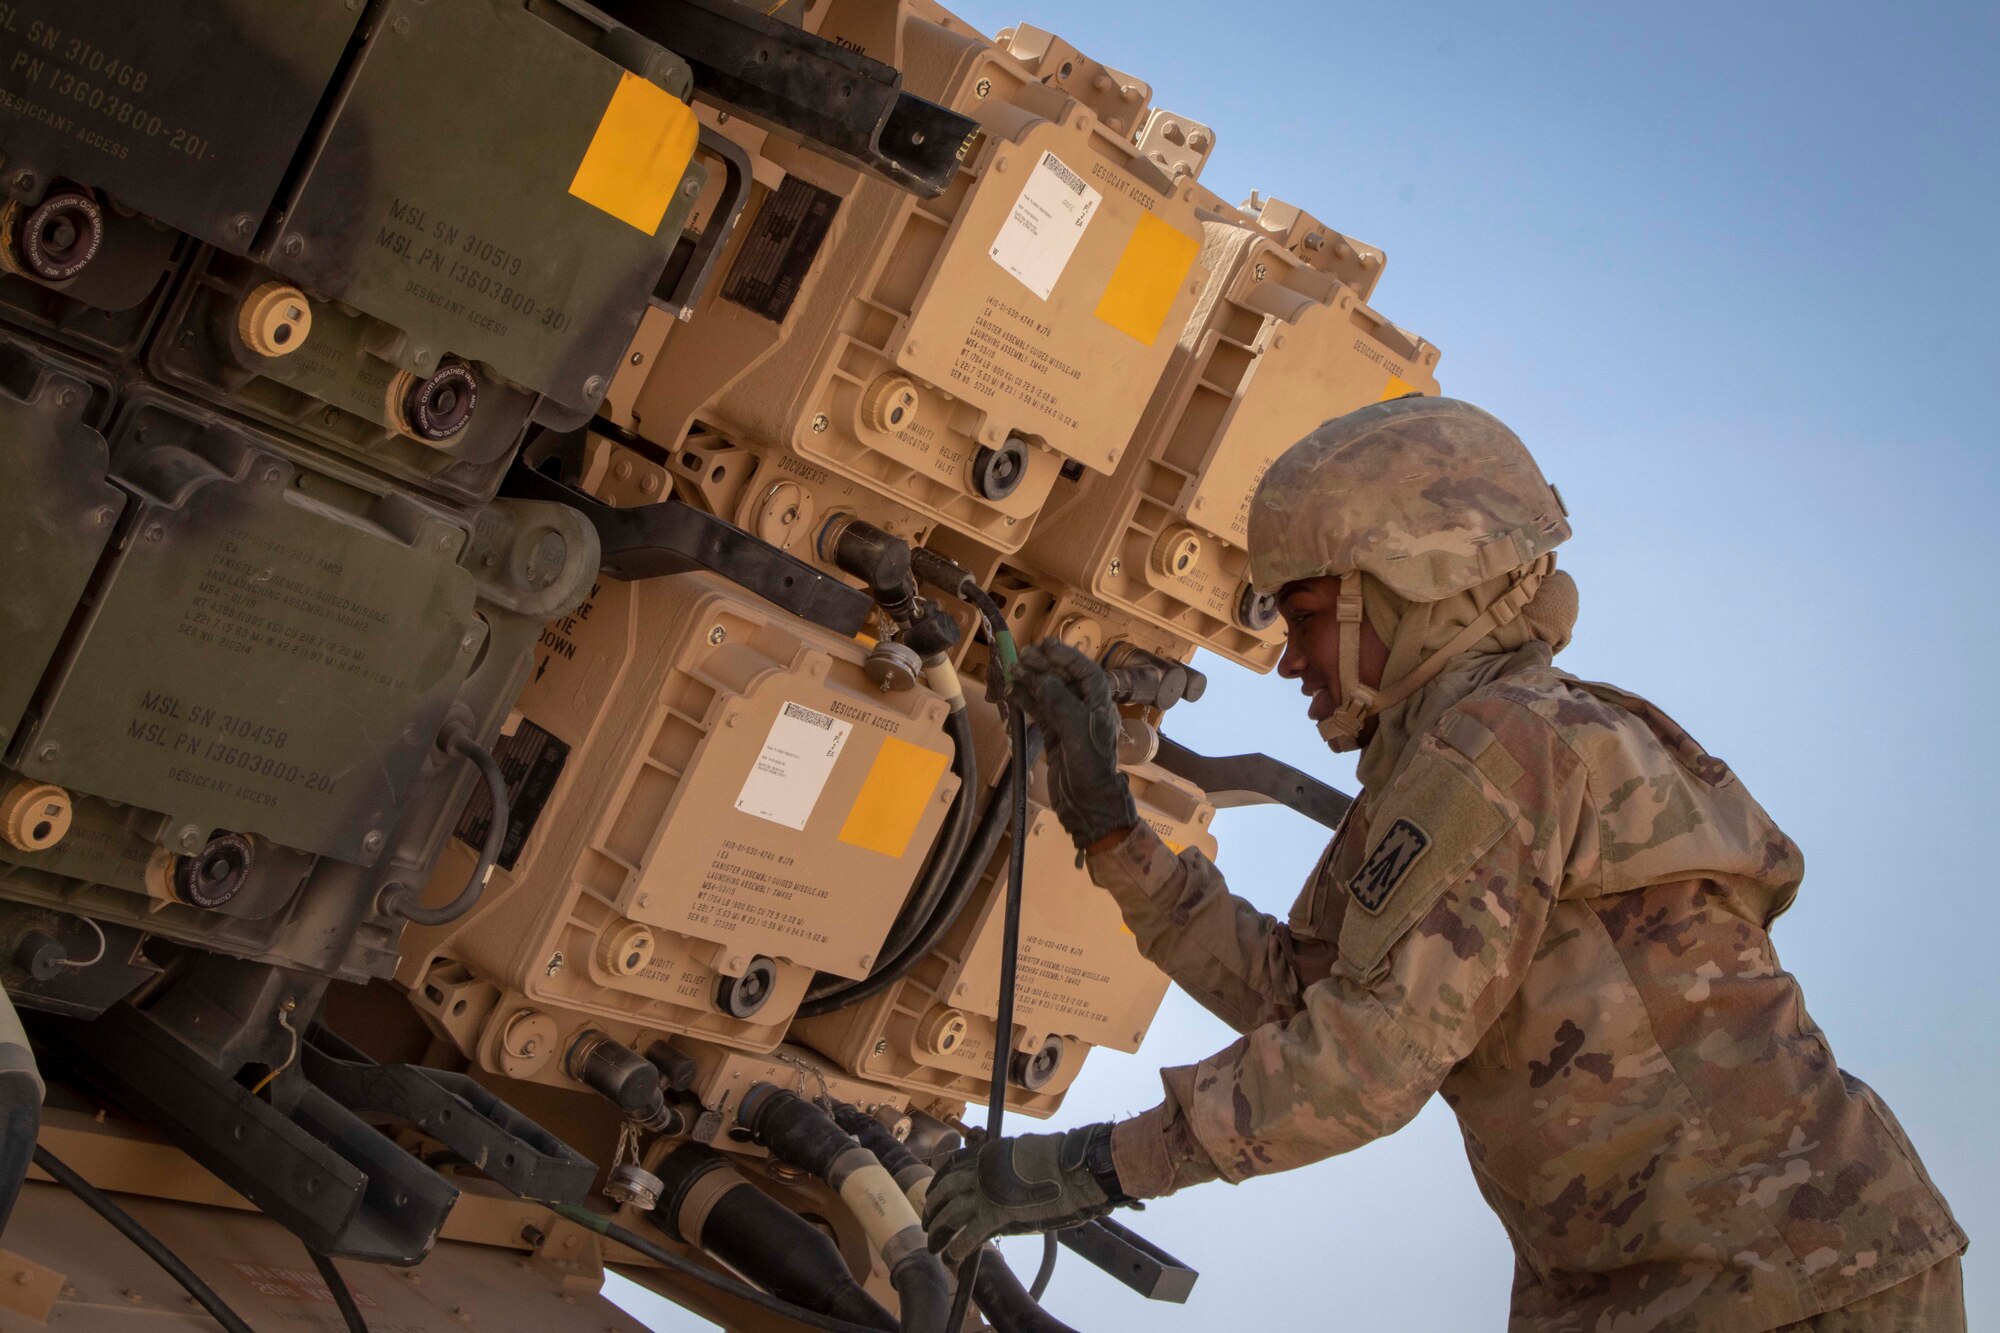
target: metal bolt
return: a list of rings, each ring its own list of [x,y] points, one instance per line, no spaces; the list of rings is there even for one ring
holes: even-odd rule
[[[177,842],[185,851],[192,852],[198,850],[203,844],[204,840],[203,833],[196,825],[186,825],[177,833]]]
[[[365,851],[371,854],[378,852],[384,843],[383,834],[377,829],[366,834],[362,840],[362,844]]]
[[[824,413],[818,413],[813,417],[810,428],[815,433],[824,433],[829,429],[830,423],[828,415]]]
[[[452,544],[452,539],[450,534],[441,533],[436,540],[436,549],[442,552],[450,551]]]
[[[33,171],[24,170],[16,174],[13,180],[14,187],[23,192],[30,192],[36,187],[37,177]]]
[[[889,1049],[889,1042],[885,1039],[879,1039],[874,1046],[874,1054],[878,1056],[882,1056],[887,1054]]]
[[[652,898],[649,893],[640,893],[637,898],[637,907],[644,908],[651,906]]]
[[[110,526],[115,518],[115,510],[110,506],[102,506],[95,513],[95,517],[99,526]]]
[[[630,357],[630,364],[635,366],[643,364],[644,356],[643,352],[633,352]]]
[[[76,394],[74,390],[66,388],[57,393],[57,401],[60,406],[67,407],[73,405],[76,400]]]
[[[1304,239],[1304,244],[1307,249],[1315,251],[1321,249],[1324,244],[1324,237],[1318,233],[1309,233]]]
[[[990,79],[982,78],[976,82],[974,90],[977,96],[982,99],[988,97],[992,90],[992,83]]]
[[[303,254],[305,247],[304,239],[297,235],[291,235],[286,238],[282,246],[282,251],[285,256],[292,258],[297,258]]]
[[[1265,280],[1268,275],[1268,266],[1262,262],[1257,262],[1253,268],[1253,274],[1256,279],[1260,281]]]
[[[592,399],[599,397],[605,389],[605,381],[603,377],[593,375],[584,382],[583,389],[584,397]]]
[[[692,198],[698,195],[700,190],[700,184],[695,181],[689,181],[682,188],[683,195],[687,197]]]
[[[407,17],[399,16],[392,21],[392,30],[399,35],[407,34],[410,26]]]
[[[545,975],[552,977],[561,971],[564,965],[564,957],[560,950],[551,955],[545,966]]]
[[[153,524],[146,529],[144,535],[148,542],[158,542],[162,540],[164,535],[164,528],[158,524]]]
[[[469,632],[461,639],[461,652],[467,652],[472,651],[478,643],[478,635],[474,632]]]
[[[244,213],[236,216],[231,223],[231,231],[238,236],[249,236],[253,226],[253,220],[250,214]]]
[[[727,637],[727,631],[721,624],[713,625],[708,634],[708,642],[714,646],[719,646],[725,642]]]
[[[412,358],[414,364],[421,367],[429,364],[432,357],[431,348],[420,346],[413,351]]]
[[[1108,572],[1114,576],[1120,573],[1122,569],[1122,560],[1118,557],[1114,557],[1109,561]]]

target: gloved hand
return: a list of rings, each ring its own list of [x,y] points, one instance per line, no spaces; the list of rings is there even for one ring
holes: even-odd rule
[[[1081,653],[1054,639],[1023,649],[1010,682],[1017,700],[1043,732],[1047,750],[1050,795],[1057,815],[1079,850],[1086,850],[1108,836],[1138,824],[1138,814],[1125,777],[1117,767],[1119,720],[1105,673]]]
[[[956,1152],[934,1178],[925,1197],[924,1218],[930,1249],[955,1269],[992,1236],[1033,1232],[1062,1227],[1103,1215],[1125,1197],[1113,1197],[1117,1179],[1109,1164],[1109,1124],[1096,1124],[1060,1133],[1044,1133],[1002,1138]]]

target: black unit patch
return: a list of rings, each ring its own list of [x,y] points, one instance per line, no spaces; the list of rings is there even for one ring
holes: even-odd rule
[[[1392,892],[1431,845],[1431,838],[1423,829],[1409,819],[1399,817],[1377,843],[1360,869],[1350,881],[1348,887],[1355,901],[1367,912],[1378,913]]]
[[[508,828],[497,863],[501,869],[512,870],[548,801],[572,747],[524,718],[513,735],[501,737],[492,752],[506,779],[510,797]],[[491,822],[491,796],[483,782],[475,788],[453,833],[459,840],[478,850],[483,845]]]
[[[790,176],[767,197],[750,228],[721,291],[723,298],[746,308],[772,322],[783,323],[822,246],[840,202],[840,197],[795,176]]]

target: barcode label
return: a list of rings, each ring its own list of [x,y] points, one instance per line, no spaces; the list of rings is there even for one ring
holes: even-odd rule
[[[1081,195],[1088,187],[1081,177],[1071,170],[1052,152],[1046,152],[1042,163],[1043,167],[1051,171],[1076,194]]]
[[[989,249],[989,256],[1042,300],[1048,300],[1082,238],[1103,197],[1052,152],[1045,152],[1035,165]]]
[[[833,717],[816,711],[794,702],[786,702],[783,709],[784,715],[830,731],[836,721]]]
[[[803,831],[838,760],[854,724],[787,700],[776,717],[734,803],[741,813]]]

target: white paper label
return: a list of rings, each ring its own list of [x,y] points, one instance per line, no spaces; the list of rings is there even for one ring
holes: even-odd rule
[[[761,751],[736,800],[736,810],[798,830],[804,829],[852,728],[852,724],[793,702],[785,702],[774,721]]]
[[[1102,195],[1051,152],[1046,152],[1035,166],[989,251],[991,257],[1044,301],[1049,297],[1101,201]]]

